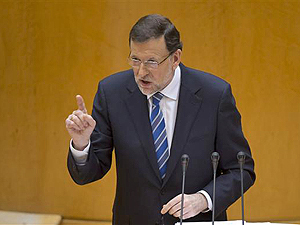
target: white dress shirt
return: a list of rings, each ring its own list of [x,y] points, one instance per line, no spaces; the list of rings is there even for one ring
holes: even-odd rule
[[[166,130],[169,149],[169,151],[171,150],[172,140],[175,126],[178,104],[179,92],[180,88],[181,78],[181,71],[179,65],[175,71],[172,81],[162,90],[160,92],[165,96],[161,100],[159,104],[163,114],[166,126]],[[83,151],[79,151],[75,149],[72,144],[72,139],[70,143],[70,148],[74,158],[77,164],[81,165],[85,163],[87,159],[90,143],[88,145]],[[203,190],[198,192],[202,194],[206,197],[208,204],[208,210],[204,212],[206,212],[212,209],[212,202],[211,198],[207,192]],[[148,103],[149,109],[149,118],[152,110],[152,102],[151,98],[154,93],[147,96]],[[173,153],[169,152],[169,156]]]

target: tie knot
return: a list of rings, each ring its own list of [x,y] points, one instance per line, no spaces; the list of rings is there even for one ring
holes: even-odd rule
[[[163,97],[163,94],[159,92],[155,93],[152,97],[153,104],[156,106],[160,104],[159,103]]]

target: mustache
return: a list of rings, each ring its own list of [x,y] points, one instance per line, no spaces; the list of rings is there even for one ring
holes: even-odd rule
[[[138,79],[144,81],[148,82],[152,82],[152,81],[151,77],[150,79],[148,75],[145,76]]]

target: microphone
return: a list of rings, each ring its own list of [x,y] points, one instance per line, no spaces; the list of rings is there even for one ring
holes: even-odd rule
[[[189,156],[187,154],[183,154],[185,155],[182,155],[181,160],[183,173],[182,182],[182,189],[181,202],[181,206],[180,221],[180,225],[182,225],[183,211],[184,196],[185,180],[185,175],[188,165],[189,160]]]
[[[246,154],[244,152],[240,151],[237,155],[238,162],[240,166],[241,183],[241,199],[242,215],[242,225],[244,225],[244,191],[243,182],[244,184],[243,179],[243,167],[245,162],[246,156]]]
[[[182,155],[181,159],[183,172],[185,175],[185,173],[187,169],[189,160],[189,156],[187,154],[183,154],[185,155]]]
[[[213,198],[212,215],[212,225],[214,225],[215,215],[215,200],[216,184],[216,174],[218,163],[220,156],[218,152],[213,152],[211,156],[211,159],[213,167]]]

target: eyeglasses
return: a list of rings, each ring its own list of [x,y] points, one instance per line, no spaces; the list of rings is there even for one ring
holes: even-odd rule
[[[128,57],[128,61],[129,65],[135,68],[139,67],[142,63],[143,63],[144,66],[149,69],[157,69],[160,64],[161,64],[175,52],[172,52],[160,62],[158,62],[154,60],[147,60],[143,62],[139,59],[137,58],[132,57]]]

